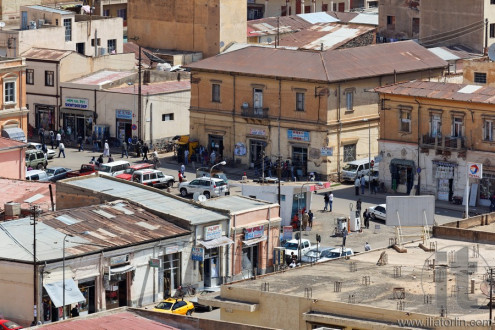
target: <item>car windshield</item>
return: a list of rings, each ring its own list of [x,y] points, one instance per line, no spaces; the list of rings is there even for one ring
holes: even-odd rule
[[[16,323],[12,321],[8,321],[4,323],[3,322],[3,326],[8,329],[12,329],[21,328],[19,327],[21,326]]]
[[[48,176],[51,176],[55,174],[55,169],[49,168],[50,169],[46,169],[46,172]]]
[[[99,171],[103,172],[110,173],[111,169],[111,167],[104,164],[103,164],[99,166]]]
[[[347,164],[343,169],[343,170],[348,171],[356,171],[358,167],[358,165],[352,164]]]
[[[217,186],[225,186],[226,184],[226,182],[222,180],[220,181],[216,181],[213,183]]]
[[[330,258],[337,258],[341,256],[340,252],[332,252],[328,254],[327,257]]]
[[[164,174],[161,172],[157,172],[157,177],[160,178],[164,178]]]
[[[173,304],[172,302],[160,302],[155,308],[159,309],[170,310]]]
[[[290,249],[296,249],[298,248],[298,244],[296,243],[287,242],[284,246],[285,248]]]
[[[134,174],[132,173],[136,170],[132,168],[127,168],[124,172],[124,174]]]
[[[318,258],[321,252],[321,251],[310,251],[306,253],[305,256],[307,257]]]

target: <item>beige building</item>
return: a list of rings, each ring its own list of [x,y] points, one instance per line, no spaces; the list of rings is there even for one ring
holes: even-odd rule
[[[380,163],[380,179],[389,191],[415,194],[414,186],[419,185],[420,193],[435,195],[437,200],[452,201],[457,197],[464,198],[469,163],[483,164],[483,179],[470,179],[471,191],[470,204],[477,205],[490,206],[490,198],[495,192],[495,166],[493,158],[495,135],[495,113],[492,102],[495,93],[491,87],[476,85],[428,82],[408,82],[375,89],[380,95],[380,131],[379,148],[382,159]]]
[[[74,51],[39,48],[32,48],[21,55],[26,59],[26,83],[27,105],[30,111],[29,124],[36,129],[44,128],[46,132],[50,130],[56,130],[64,125],[64,120],[77,121],[81,122],[81,109],[68,109],[62,104],[60,83],[76,79],[90,73],[105,69],[114,70],[134,70],[134,53],[124,54],[106,55],[95,57],[84,56]],[[90,137],[92,129],[92,119],[91,123],[87,121],[87,131]]]
[[[109,18],[98,16],[80,15],[70,11],[41,6],[22,6],[21,11],[21,25],[17,28],[3,28],[0,32],[0,55],[7,56],[16,56],[25,52],[34,47],[46,48],[75,51],[86,56],[97,56],[109,53],[122,53],[123,47],[123,27],[121,18]]]
[[[486,48],[490,46],[495,40],[495,6],[492,0],[477,0],[467,1],[459,0],[449,1],[447,5],[443,0],[418,1],[389,0],[379,2],[379,22],[381,34],[387,38],[402,39],[419,39],[420,43],[426,47],[461,45],[482,54]]]
[[[127,0],[93,0],[95,10],[94,14],[101,16],[110,17],[118,17],[122,18],[123,26],[126,27],[127,25]]]
[[[441,75],[447,63],[413,41],[320,52],[297,51],[253,46],[226,53],[189,65],[191,72],[191,105],[190,134],[192,139],[198,139],[200,144],[208,147],[209,153],[214,149],[218,158],[230,160],[248,167],[260,167],[263,153],[274,161],[279,155],[283,161],[290,159],[294,167],[295,176],[301,179],[311,172],[319,174],[322,178],[337,177],[343,164],[349,161],[378,154],[379,118],[377,109],[378,97],[368,90],[396,81],[420,80]]]
[[[137,43],[144,47],[197,52],[202,52],[204,57],[214,56],[222,51],[233,42],[246,42],[246,3],[238,0],[173,0],[169,1],[153,0],[128,0],[128,39],[138,38]]]
[[[77,2],[74,0],[56,0],[58,1],[50,0],[2,0],[0,3],[0,20],[8,23],[13,21],[16,22],[20,20],[20,6],[40,5],[54,6],[55,4],[62,5],[68,4]]]

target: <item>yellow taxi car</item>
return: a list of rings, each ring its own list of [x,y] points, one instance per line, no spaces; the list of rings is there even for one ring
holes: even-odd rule
[[[168,298],[161,301],[153,310],[154,311],[165,313],[170,313],[184,315],[192,315],[194,309],[194,305],[190,302],[182,299],[174,298]]]

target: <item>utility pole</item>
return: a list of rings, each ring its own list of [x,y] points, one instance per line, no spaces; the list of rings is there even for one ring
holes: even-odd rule
[[[31,210],[32,214],[31,214],[33,221],[33,277],[33,304],[34,322],[33,320],[34,325],[37,325],[38,321],[38,314],[37,299],[38,295],[37,282],[37,276],[36,253],[36,218],[38,210],[38,206],[34,205]]]
[[[142,139],[142,117],[141,119],[142,113],[142,80],[141,76],[142,70],[141,46],[142,45],[138,45],[138,99],[138,117],[137,121],[138,139]],[[128,38],[131,40],[138,41],[140,37],[134,37],[132,38]]]
[[[490,300],[489,305],[490,303],[489,314],[489,323],[491,326],[492,322],[492,306],[493,306],[492,302],[493,294],[492,296],[493,284],[493,268],[490,268]],[[466,202],[468,202],[467,200]]]

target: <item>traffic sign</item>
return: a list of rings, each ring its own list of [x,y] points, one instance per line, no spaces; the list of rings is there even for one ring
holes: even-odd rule
[[[419,167],[417,169],[417,173],[420,174],[422,169]]]

